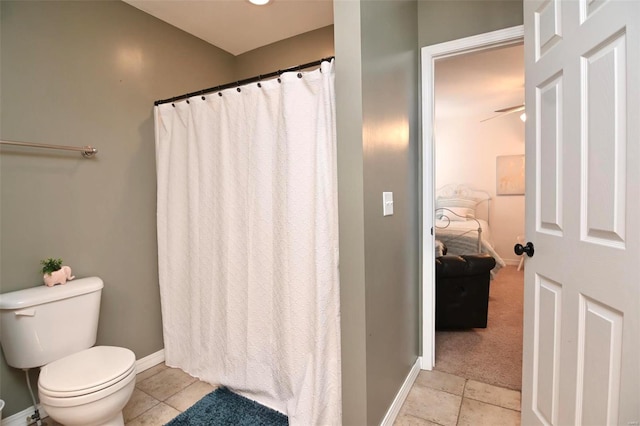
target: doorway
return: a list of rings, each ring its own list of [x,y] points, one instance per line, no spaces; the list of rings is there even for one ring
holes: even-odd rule
[[[422,369],[432,370],[435,365],[435,309],[434,232],[428,232],[434,227],[435,219],[434,215],[436,191],[439,185],[444,184],[443,180],[450,180],[451,176],[444,177],[435,173],[438,168],[436,149],[439,138],[443,136],[439,126],[438,133],[435,129],[436,122],[447,109],[446,103],[436,109],[436,62],[444,63],[464,57],[471,58],[485,52],[490,52],[523,44],[523,26],[512,28],[427,47],[422,49],[423,104],[423,230],[423,276],[422,361]],[[509,236],[510,242],[505,241],[504,235],[500,235],[500,251],[507,255],[509,265],[518,262],[508,250],[508,246],[513,246],[517,235]],[[495,195],[495,173],[483,177],[484,181],[475,186],[490,187]],[[499,220],[499,213],[491,212],[491,200],[487,207],[487,220]],[[453,121],[448,128],[455,135],[464,126],[458,125]],[[516,101],[507,97],[496,101],[507,107]],[[496,151],[483,153],[491,157],[491,167],[495,167]],[[458,176],[457,183],[469,183],[470,179],[465,176]],[[487,118],[491,118],[493,108],[481,113]],[[467,151],[467,160],[476,159],[477,155]],[[459,147],[449,147],[452,152],[465,152]],[[464,93],[464,88],[456,87],[454,82],[454,90]],[[469,65],[474,71],[480,72],[477,66]],[[524,133],[522,128],[520,138],[524,142]],[[481,117],[474,117],[475,122],[479,122]],[[509,234],[506,230],[498,234]],[[522,93],[519,101],[523,101]],[[500,120],[500,116],[492,121]],[[490,123],[492,127],[496,124]]]
[[[476,254],[477,233],[469,228],[482,227],[483,251],[494,257],[497,263],[490,280],[487,322],[487,328],[446,329],[436,330],[436,370],[485,383],[516,390],[521,390],[522,364],[522,330],[524,275],[513,249],[518,236],[524,235],[524,117],[524,48],[523,43],[461,54],[437,60],[435,66],[435,169],[436,207],[435,236],[437,244],[447,244],[450,254]],[[478,201],[473,212],[473,219],[454,217],[455,221],[439,220],[439,214],[449,212],[437,208],[446,205],[452,189],[459,192],[456,198],[467,197]],[[454,308],[453,304],[440,302],[436,309]]]

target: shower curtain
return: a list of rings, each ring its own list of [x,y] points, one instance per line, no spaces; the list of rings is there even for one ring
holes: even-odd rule
[[[156,156],[158,189],[157,196],[158,259],[166,363],[212,384],[219,384],[288,415],[291,425],[325,425],[341,423],[340,341],[334,67],[332,62],[322,62],[320,69],[304,73],[285,73],[277,80],[265,81],[155,107]]]

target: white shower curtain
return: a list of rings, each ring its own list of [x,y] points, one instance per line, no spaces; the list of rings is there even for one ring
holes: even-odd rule
[[[155,107],[156,153],[158,185],[157,216],[159,273],[166,363],[208,382],[220,384],[288,415],[291,425],[328,425],[341,423],[340,341],[335,113],[333,62],[323,62],[319,70],[303,73],[287,73],[276,79],[223,91]]]

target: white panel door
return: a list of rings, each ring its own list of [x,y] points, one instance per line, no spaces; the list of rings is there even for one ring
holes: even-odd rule
[[[526,126],[527,196],[526,236],[535,246],[534,256],[526,259],[522,413],[522,424],[583,425],[637,425],[640,420],[640,56],[640,0],[525,0]]]

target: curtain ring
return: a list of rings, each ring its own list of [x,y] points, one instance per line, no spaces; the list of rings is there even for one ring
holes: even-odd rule
[[[200,97],[202,98],[201,99],[204,101],[206,99],[204,95]]]
[[[218,94],[221,98],[223,96],[221,92],[218,92]]]
[[[187,104],[190,104],[190,102],[188,98],[186,101]]]
[[[170,104],[173,105],[171,106],[175,108],[175,103]]]
[[[282,74],[282,71],[280,70],[278,70],[278,80],[277,78],[278,83],[281,83],[281,78],[280,78]]]
[[[299,78],[302,78],[301,68],[300,66],[297,67],[298,69],[297,77]]]

